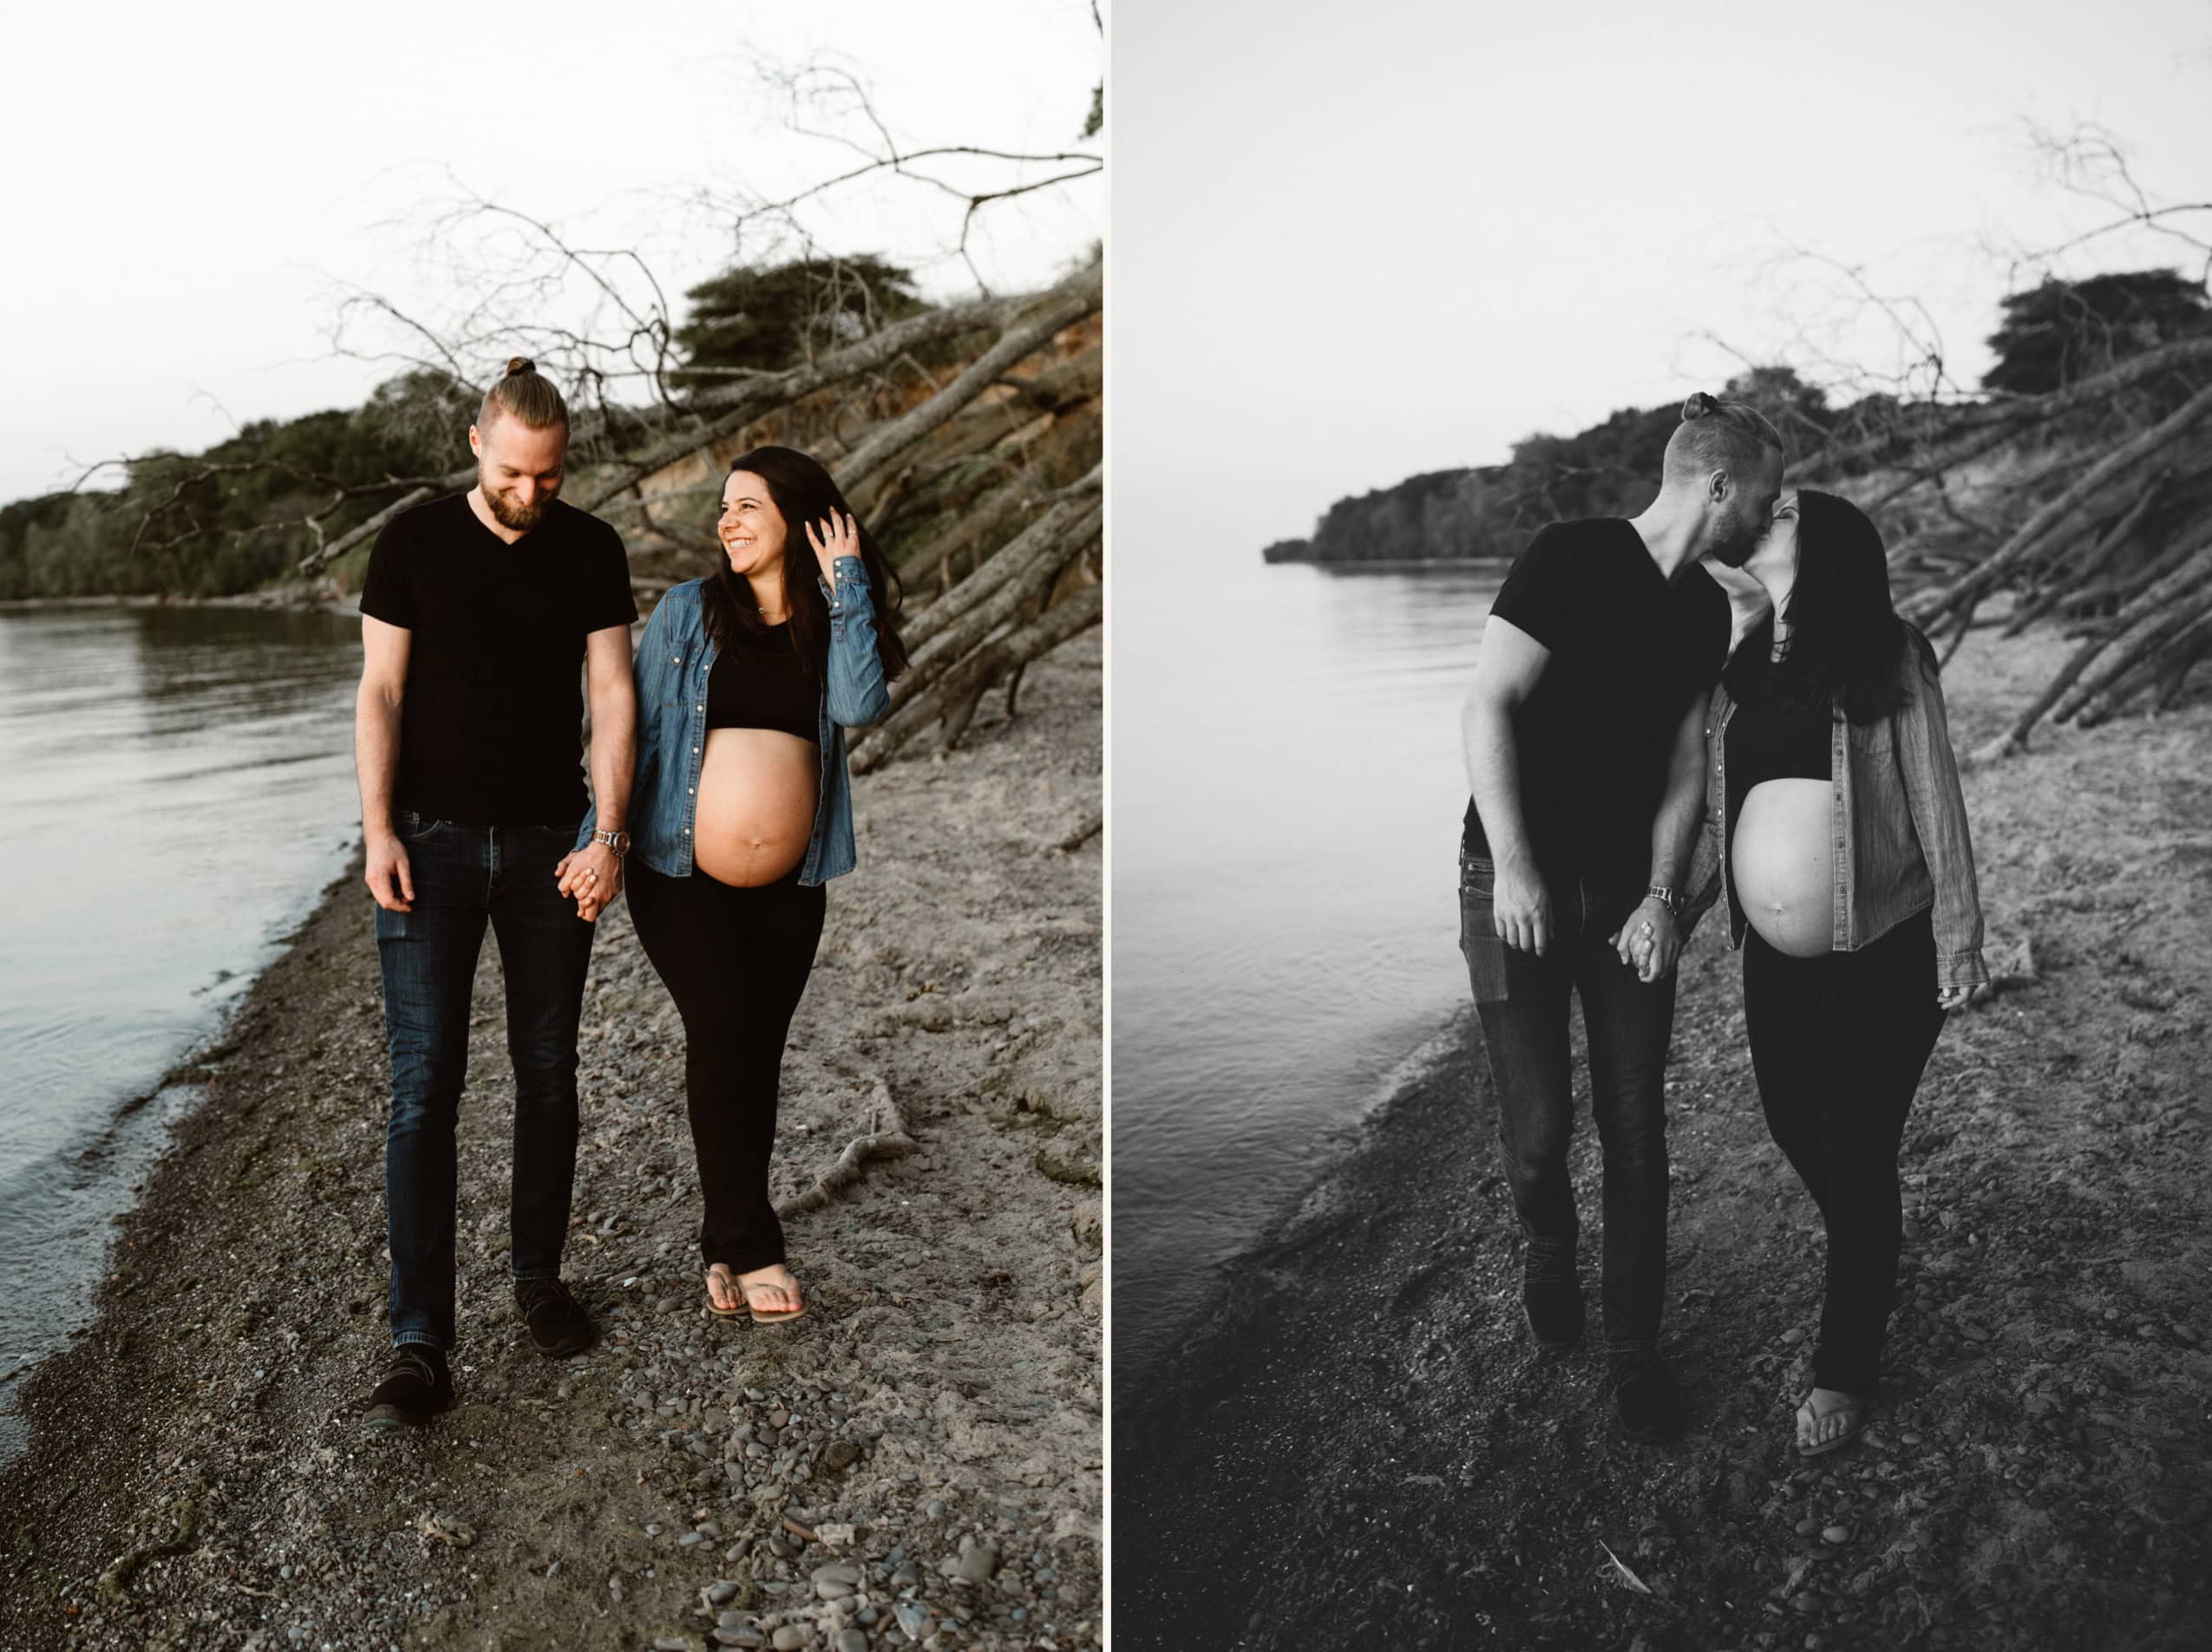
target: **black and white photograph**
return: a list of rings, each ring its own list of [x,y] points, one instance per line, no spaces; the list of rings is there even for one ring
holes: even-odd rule
[[[2212,882],[2212,24],[2197,7],[1528,8],[1223,3],[1117,15],[1110,512],[1119,573],[1110,627],[1110,1624],[1121,1649],[2179,1649],[2210,1640],[2205,1087]]]

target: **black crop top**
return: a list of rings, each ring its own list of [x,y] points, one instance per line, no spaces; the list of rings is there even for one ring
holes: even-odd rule
[[[1728,722],[1725,737],[1726,813],[1724,867],[1731,901],[1735,900],[1732,866],[1732,842],[1742,806],[1751,787],[1765,780],[1787,778],[1832,780],[1831,714],[1824,709],[1790,709],[1769,702],[1738,704]]]
[[[721,646],[709,677],[706,725],[709,729],[732,727],[762,728],[788,733],[813,743],[819,743],[820,694],[793,646],[788,621],[756,633],[733,623]]]

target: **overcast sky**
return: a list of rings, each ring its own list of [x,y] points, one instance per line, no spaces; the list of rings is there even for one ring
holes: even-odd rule
[[[2045,181],[2026,129],[2098,121],[2135,147],[2139,181],[2163,199],[2212,199],[2212,11],[2196,0],[2128,0],[2102,5],[1988,0],[1815,7],[1598,0],[1536,6],[1376,0],[1198,0],[1173,6],[1129,0],[1115,12],[1111,435],[1117,547],[1133,557],[1252,556],[1265,541],[1306,533],[1330,501],[1437,467],[1501,461],[1521,435],[1578,430],[1623,406],[1661,404],[1721,382],[1745,357],[1802,359],[1816,345],[1886,370],[1897,352],[1877,317],[1850,318],[1834,272],[1791,248],[1864,269],[1876,290],[1923,300],[1961,377],[1978,381],[2006,278],[2006,247],[2053,243],[2104,215]],[[2189,257],[2137,240],[2084,251],[2072,272]]]
[[[357,404],[395,367],[331,358],[330,329],[345,291],[373,288],[418,312],[445,314],[468,295],[445,249],[423,244],[429,205],[469,189],[558,225],[585,243],[641,248],[672,297],[729,261],[729,216],[697,206],[700,192],[780,193],[850,163],[848,152],[794,135],[752,67],[757,56],[791,65],[828,53],[869,82],[884,119],[903,140],[1031,150],[1075,147],[1103,50],[1087,0],[964,0],[930,7],[870,0],[808,5],[645,0],[620,8],[559,0],[486,11],[406,0],[363,9],[209,0],[186,6],[88,3],[0,11],[0,55],[10,71],[0,112],[0,214],[9,251],[0,266],[0,500],[41,492],[74,478],[75,464],[159,445],[196,450],[249,420]],[[1049,202],[1034,197],[989,215],[975,250],[985,278],[1005,289],[1045,280],[1100,232],[1104,191],[1096,180]],[[958,216],[917,186],[844,193],[815,215],[813,230],[832,249],[919,258],[946,249]],[[959,264],[938,262],[923,273],[937,295],[973,289]]]

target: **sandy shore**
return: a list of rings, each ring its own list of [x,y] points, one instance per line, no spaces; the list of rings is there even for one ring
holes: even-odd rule
[[[1951,1020],[1924,1079],[1905,1144],[1908,1254],[1871,1433],[1846,1453],[1801,1463],[1790,1440],[1819,1310],[1818,1215],[1765,1133],[1743,1035],[1739,959],[1709,924],[1687,953],[1668,1081],[1674,1175],[1666,1348],[1687,1392],[1691,1429],[1666,1451],[1631,1446],[1613,1430],[1594,1339],[1559,1361],[1535,1355],[1517,1313],[1519,1237],[1496,1165],[1494,1098],[1471,1012],[1436,1065],[1398,1094],[1227,1280],[1220,1311],[1166,1374],[1116,1390],[1113,1629],[1120,1649],[1430,1646],[1585,1649],[2197,1648],[2212,1642],[2212,1317],[2208,1317],[2207,1028],[2212,1022],[2212,695],[2161,720],[2039,733],[2031,753],[1966,778],[1994,967],[2034,978]],[[2004,643],[1980,632],[1946,673],[1955,743],[1965,751],[1999,731],[2065,653],[2048,632]],[[1586,1299],[1594,1301],[1598,1188],[1585,1082],[1576,1164]]]
[[[567,1276],[603,1328],[599,1347],[568,1361],[538,1357],[513,1314],[504,1250],[511,1100],[495,946],[484,953],[461,1138],[461,1266],[456,1410],[399,1438],[364,1436],[356,1419],[384,1350],[382,1139],[387,1074],[370,904],[355,875],[341,881],[251,994],[207,1067],[208,1092],[119,1233],[93,1329],[34,1374],[23,1395],[32,1449],[0,1479],[0,1646],[164,1649],[667,1648],[1081,1647],[1096,1642],[1100,1616],[1099,1166],[1101,846],[1054,848],[1098,808],[1101,654],[1095,633],[1030,669],[1015,722],[986,709],[958,754],[900,764],[857,783],[860,872],[831,885],[826,935],[787,1057],[776,1188],[780,1198],[810,1188],[853,1138],[902,1123],[919,1146],[786,1226],[811,1314],[779,1328],[714,1320],[703,1307],[678,1022],[619,904],[600,924],[582,1038],[584,1128]]]

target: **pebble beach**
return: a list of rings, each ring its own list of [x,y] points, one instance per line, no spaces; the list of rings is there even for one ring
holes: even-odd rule
[[[1496,1163],[1495,1112],[1477,1022],[1462,1011],[1416,1073],[1250,1250],[1221,1272],[1213,1313],[1156,1385],[1116,1398],[1115,1632],[1118,1647],[1689,1649],[2173,1649],[2212,1641],[2212,1329],[2202,1289],[2212,1270],[2205,1166],[2212,1026],[2212,700],[2202,688],[2169,715],[2037,732],[2029,750],[1964,776],[1997,989],[1949,1019],[1920,1089],[1901,1152],[1907,1242],[1878,1403],[1862,1440],[1829,1456],[1801,1459],[1791,1436],[1820,1312],[1819,1214],[1766,1135],[1743,1031],[1739,959],[1709,923],[1685,952],[1668,1078],[1672,1197],[1665,1341],[1690,1410],[1685,1437],[1664,1450],[1630,1445],[1613,1427],[1598,1349],[1540,1356],[1520,1322],[1518,1231]],[[1978,630],[1945,671],[1954,745],[1967,753],[2002,730],[2067,656],[2066,639],[2044,627],[2007,639]],[[1580,1070],[1576,1194],[1594,1242],[1599,1177]],[[1586,1301],[1597,1287],[1594,1243],[1582,1257]]]
[[[1077,837],[1099,811],[1101,660],[1096,632],[1031,667],[1012,721],[985,710],[958,753],[897,763],[856,784],[860,872],[831,885],[828,927],[787,1055],[774,1185],[810,1311],[788,1326],[714,1318],[704,1305],[679,1023],[619,904],[600,921],[582,1034],[583,1133],[566,1277],[599,1325],[597,1346],[566,1361],[539,1357],[514,1314],[504,1252],[511,1098],[495,947],[484,950],[461,1126],[461,1326],[455,1409],[397,1437],[365,1434],[357,1414],[385,1350],[382,1157],[387,1075],[370,907],[356,863],[187,1074],[206,1091],[117,1231],[92,1327],[31,1375],[22,1399],[30,1448],[1,1479],[0,1645],[252,1652],[433,1648],[1084,1648],[1101,1636],[1101,842]],[[910,1140],[843,1185],[832,1170],[861,1137]]]

